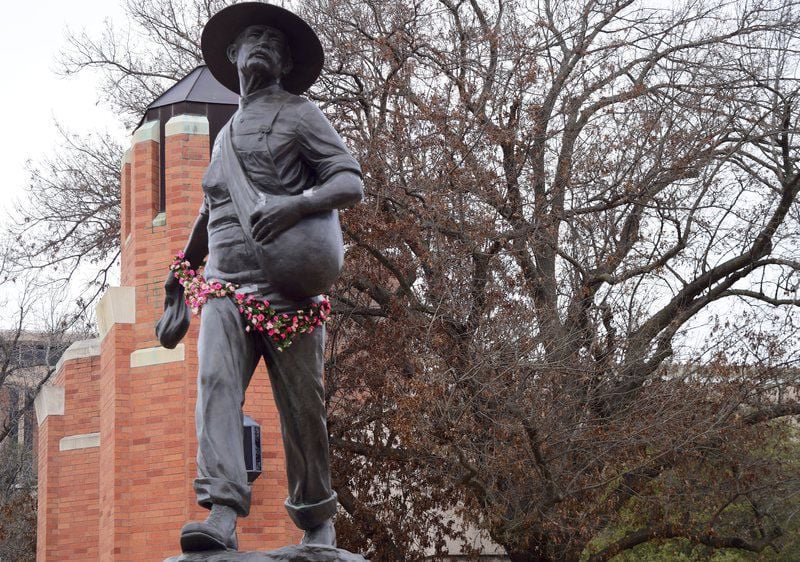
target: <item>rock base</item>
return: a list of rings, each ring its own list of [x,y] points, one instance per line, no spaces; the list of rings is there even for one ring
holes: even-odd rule
[[[292,545],[275,550],[258,552],[215,551],[187,553],[165,559],[164,562],[369,562],[363,556],[333,547],[320,545]]]

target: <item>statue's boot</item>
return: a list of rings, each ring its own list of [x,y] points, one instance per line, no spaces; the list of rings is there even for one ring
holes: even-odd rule
[[[320,525],[311,529],[306,529],[300,544],[310,544],[324,545],[336,547],[336,536],[334,524],[330,518]]]
[[[236,533],[236,526],[237,514],[232,508],[222,505],[213,505],[208,518],[202,522],[190,522],[185,524],[181,531],[180,543],[183,552],[191,552],[221,550],[238,550],[238,544]]]

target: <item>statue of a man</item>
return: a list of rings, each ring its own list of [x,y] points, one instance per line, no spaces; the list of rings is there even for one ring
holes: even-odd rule
[[[197,269],[206,257],[205,278],[209,283],[234,284],[237,294],[265,301],[279,313],[307,310],[321,302],[318,293],[328,288],[340,270],[343,250],[336,209],[358,203],[363,195],[360,167],[319,109],[300,95],[318,78],[324,57],[319,40],[307,23],[293,13],[273,5],[251,2],[226,7],[210,19],[202,35],[202,50],[209,69],[220,82],[241,95],[240,107],[217,138],[203,183],[204,201],[183,254],[193,269]],[[198,344],[199,364],[196,421],[198,444],[195,490],[199,504],[211,510],[206,521],[186,523],[180,532],[183,551],[236,549],[236,517],[248,515],[251,497],[244,464],[242,429],[244,392],[261,357],[266,361],[281,422],[289,490],[285,504],[291,518],[305,533],[301,543],[335,545],[335,531],[331,520],[338,501],[331,487],[323,378],[324,328],[297,335],[284,351],[265,333],[252,329],[234,298],[209,298],[203,306]],[[172,274],[166,282],[167,304],[183,297],[183,288]]]

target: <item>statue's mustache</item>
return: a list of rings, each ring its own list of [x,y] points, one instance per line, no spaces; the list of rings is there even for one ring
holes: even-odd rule
[[[276,57],[276,53],[272,50],[266,49],[255,49],[249,54],[248,59],[250,59],[258,57],[265,58],[273,61]]]

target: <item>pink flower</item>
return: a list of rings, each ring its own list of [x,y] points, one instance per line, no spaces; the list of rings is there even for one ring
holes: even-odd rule
[[[184,300],[195,315],[199,315],[202,307],[210,298],[221,298],[229,295],[238,306],[239,311],[246,319],[246,332],[256,331],[261,332],[266,331],[276,342],[278,350],[282,351],[291,346],[295,334],[310,333],[324,322],[330,310],[330,303],[326,297],[319,303],[311,303],[309,309],[300,309],[290,316],[288,313],[276,314],[268,301],[261,301],[252,295],[247,295],[237,292],[238,287],[232,283],[208,282],[200,272],[192,269],[190,262],[186,260],[183,252],[179,252],[169,267],[174,276],[185,289]]]

